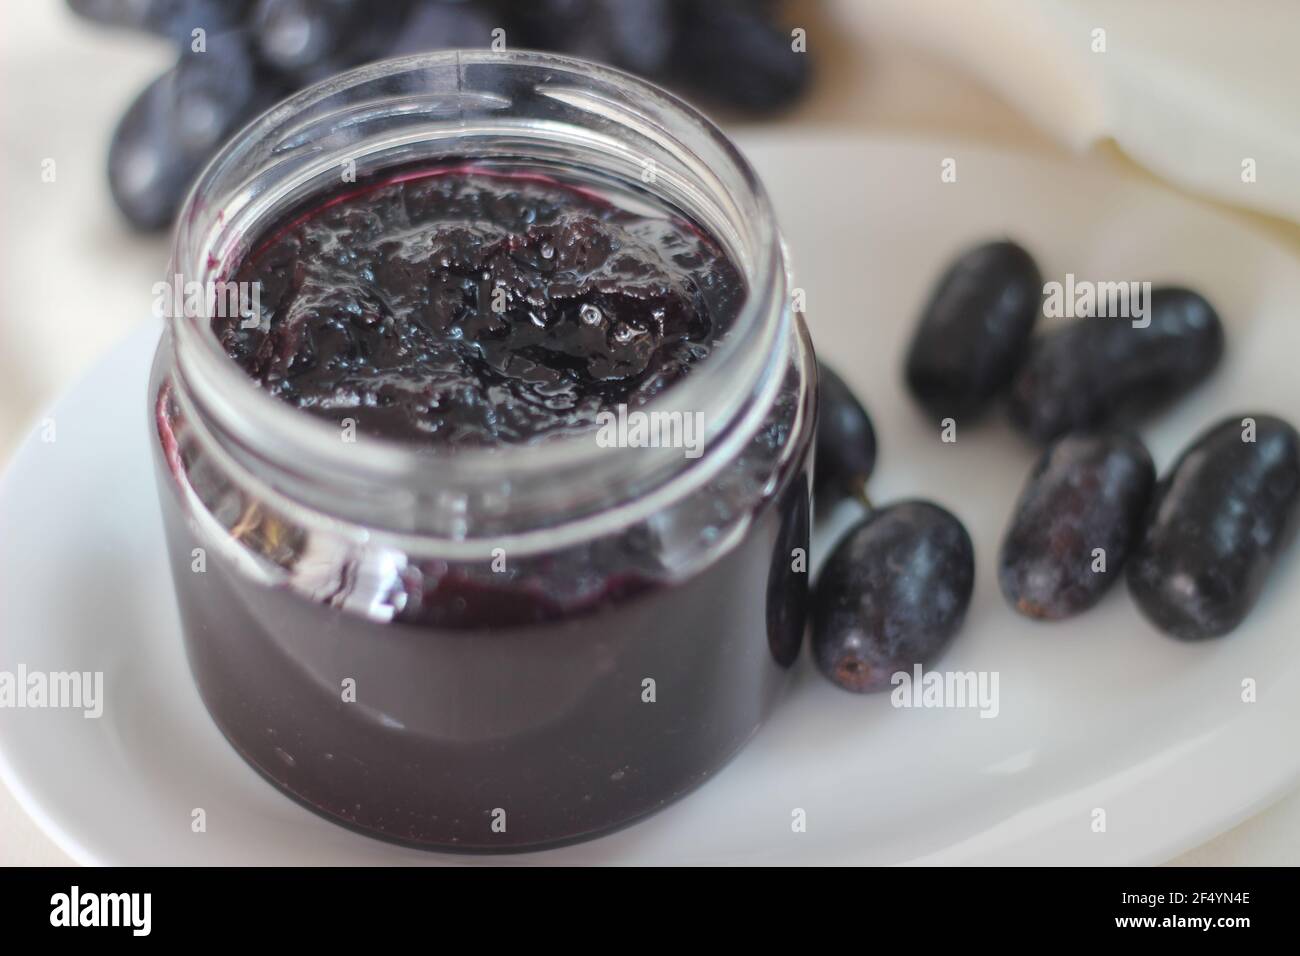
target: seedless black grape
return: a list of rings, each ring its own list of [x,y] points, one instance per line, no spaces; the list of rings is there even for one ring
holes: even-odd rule
[[[1008,384],[1025,352],[1042,304],[1042,280],[1038,267],[1028,252],[1012,241],[999,241],[981,245],[955,260],[940,279],[922,315],[906,357],[905,379],[916,400],[936,419],[972,420],[982,414],[996,395]]]
[[[842,688],[859,693],[889,689],[892,675],[932,660],[958,631],[965,617],[974,584],[974,549],[967,531],[957,518],[936,504],[920,500],[900,502],[871,513],[846,534],[827,560],[816,585],[812,644],[815,660],[823,673]]]
[[[1012,384],[1008,398],[1008,413],[1014,425],[1035,441],[1045,443],[1072,430],[1135,422],[1177,398],[1207,377],[1219,363],[1224,350],[1224,334],[1219,315],[1206,299],[1190,289],[1169,287],[1153,290],[1144,319],[1112,317],[1084,317],[1037,338]]]
[[[1059,621],[1095,605],[1119,575],[1130,550],[1136,542],[1155,481],[1155,469],[1150,454],[1136,437],[1122,433],[1066,436],[1043,453],[1031,473],[1017,503],[1000,553],[999,582],[1006,600],[1016,611],[1033,618]]]
[[[1233,415],[1203,433],[1181,455],[1157,487],[1148,524],[1127,571],[1130,590],[1140,609],[1160,629],[1185,641],[1227,635],[1246,617],[1258,598],[1273,566],[1293,538],[1300,515],[1300,436],[1288,422],[1265,414]]]

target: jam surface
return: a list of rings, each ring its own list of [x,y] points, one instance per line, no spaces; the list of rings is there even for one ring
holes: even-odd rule
[[[591,428],[602,410],[643,405],[705,358],[725,334],[744,300],[744,281],[714,239],[680,216],[621,207],[596,194],[544,176],[458,167],[409,173],[341,190],[269,232],[234,272],[235,281],[260,283],[260,325],[245,329],[240,318],[215,318],[212,325],[226,352],[273,396],[335,423],[350,418],[362,434],[457,446],[527,442],[548,433]]]

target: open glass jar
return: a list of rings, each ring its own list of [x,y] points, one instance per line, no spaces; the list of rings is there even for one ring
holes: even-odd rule
[[[815,364],[802,322],[790,309],[785,255],[767,198],[747,163],[719,131],[691,109],[648,83],[583,61],[526,52],[450,52],[386,61],[338,76],[288,99],[240,133],[207,168],[180,214],[170,273],[189,287],[226,281],[268,228],[348,177],[360,182],[401,170],[448,166],[541,176],[608,197],[644,197],[699,225],[731,260],[744,283],[744,301],[720,345],[641,410],[700,414],[703,448],[612,446],[583,430],[522,444],[454,450],[350,433],[270,396],[224,352],[207,313],[171,317],[154,363],[150,407],[161,499],[188,657],[205,705],[238,752],[276,786],[324,815],[378,837],[430,848],[492,850],[535,848],[590,837],[653,811],[701,783],[743,745],[764,720],[798,651],[806,614],[810,447],[815,415]]]

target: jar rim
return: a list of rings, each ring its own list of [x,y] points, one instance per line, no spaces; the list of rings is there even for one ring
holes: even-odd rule
[[[303,117],[324,108],[323,128],[332,129],[379,96],[328,114],[328,104],[374,88],[397,90],[404,79],[428,79],[449,97],[494,95],[472,87],[472,70],[487,67],[534,72],[533,91],[638,127],[666,147],[680,150],[685,169],[739,194],[721,198],[733,210],[744,209],[746,255],[736,264],[745,277],[746,297],[718,349],[638,409],[649,413],[688,409],[704,411],[705,449],[733,444],[758,425],[765,406],[777,390],[792,330],[792,313],[785,305],[787,281],[784,253],[768,195],[748,161],[715,124],[685,102],[640,77],[575,58],[531,51],[451,50],[382,60],[335,76],[299,92],[267,111],[235,135],[201,173],[185,201],[173,237],[172,274],[212,281],[224,278],[240,236],[231,233],[242,209],[273,203],[276,197],[259,191],[247,166],[283,168],[287,155],[311,153],[313,137],[303,134]],[[261,388],[225,353],[204,315],[171,317],[178,371],[194,409],[244,456],[251,456],[283,478],[327,475],[335,489],[350,489],[330,511],[365,523],[378,520],[351,507],[370,493],[383,496],[391,513],[429,505],[449,511],[429,527],[408,517],[398,520],[399,530],[431,530],[463,537],[454,514],[493,483],[507,482],[520,528],[556,517],[575,496],[575,482],[593,484],[638,480],[641,485],[661,486],[691,469],[678,448],[609,449],[598,444],[588,432],[563,433],[534,442],[473,448],[430,447],[382,437],[357,435],[354,443],[341,442],[338,427],[286,404]],[[438,123],[447,140],[479,134],[478,121],[454,110]],[[710,169],[690,144],[706,146],[710,162],[727,164],[727,170]],[[546,127],[538,136],[575,136],[575,131]],[[563,501],[542,489],[568,482]],[[572,505],[573,518],[600,508]],[[488,103],[506,122],[509,106]]]

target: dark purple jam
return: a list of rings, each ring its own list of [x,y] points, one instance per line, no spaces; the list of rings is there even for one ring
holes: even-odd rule
[[[702,783],[744,745],[766,717],[800,649],[807,609],[807,578],[792,553],[808,547],[812,389],[796,357],[764,422],[704,485],[645,516],[574,544],[512,556],[504,573],[484,561],[401,553],[377,534],[335,534],[330,522],[301,522],[239,479],[182,412],[166,339],[153,373],[161,497],[188,658],[207,709],[241,755],[281,790],[331,819],[375,836],[423,847],[501,851],[549,846],[599,834],[654,811]],[[309,413],[399,439],[466,445],[514,443],[591,426],[598,411],[621,402],[635,407],[682,377],[722,342],[745,294],[739,273],[712,239],[676,215],[625,207],[545,177],[490,175],[461,169],[356,186],[298,212],[257,242],[235,278],[263,281],[261,329],[214,322],[228,353],[269,392]],[[505,308],[490,306],[499,287]]]
[[[647,215],[613,204],[595,193],[536,174],[502,174],[466,166],[404,174],[340,192],[271,232],[237,270],[235,280],[261,283],[262,326],[244,330],[238,318],[213,321],[223,346],[247,373],[278,398],[334,422],[348,417],[365,434],[454,445],[516,444],[549,432],[590,427],[604,408],[641,406],[707,356],[733,320],[745,296],[740,274],[714,241],[692,224],[673,215]]]

